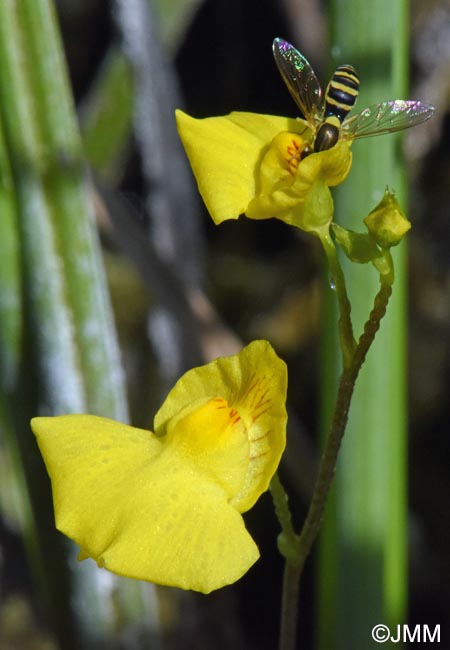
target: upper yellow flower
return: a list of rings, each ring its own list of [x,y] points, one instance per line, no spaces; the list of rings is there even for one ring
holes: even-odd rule
[[[237,354],[188,371],[174,386],[154,419],[155,433],[91,415],[75,415],[33,418],[32,425],[52,483],[56,527],[81,546],[79,560],[90,556],[102,567],[125,576],[207,593],[239,579],[259,557],[258,549],[245,527],[241,513],[249,509],[267,488],[280,460],[285,444],[286,413],[285,406],[287,380],[286,365],[277,356],[268,342],[256,340]]]
[[[177,109],[176,116],[178,130],[197,181],[200,193],[215,223],[230,219],[236,219],[242,214],[253,219],[263,219],[275,217],[304,230],[315,232],[331,222],[333,209],[332,199],[328,188],[344,181],[351,167],[350,142],[339,142],[329,150],[304,156],[305,150],[310,145],[311,135],[303,120],[239,112],[232,112],[229,116],[195,119]]]

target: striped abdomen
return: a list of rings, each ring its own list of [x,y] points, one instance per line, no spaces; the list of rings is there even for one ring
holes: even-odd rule
[[[341,123],[342,123],[349,112],[355,104],[359,90],[359,78],[354,68],[350,65],[344,65],[337,68],[328,85],[325,96],[325,104],[324,119],[335,115]]]
[[[326,90],[325,97],[325,104],[323,118],[323,122],[319,129],[314,142],[314,149],[316,152],[326,150],[335,145],[339,138],[340,131],[340,127],[343,122],[355,103],[359,92],[359,78],[354,68],[350,65],[344,65],[337,68],[330,81]]]

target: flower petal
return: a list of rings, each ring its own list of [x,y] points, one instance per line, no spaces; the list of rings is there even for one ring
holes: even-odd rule
[[[178,130],[198,184],[200,193],[216,225],[227,219],[236,219],[245,212],[249,203],[256,193],[259,180],[259,165],[265,152],[275,135],[282,131],[299,131],[299,122],[291,118],[262,115],[242,112],[234,112],[226,116],[201,119],[195,119],[177,109],[176,116]]]
[[[294,191],[303,194],[314,183],[318,180],[322,182],[329,187],[335,186],[343,182],[347,176],[350,170],[352,161],[352,154],[350,148],[352,142],[338,142],[335,146],[330,149],[307,156],[299,165],[296,177],[293,186]]]
[[[249,464],[249,442],[246,427],[238,412],[234,409],[229,407],[225,399],[219,397],[208,400],[204,403],[198,405],[198,400],[183,410],[180,415],[172,418],[167,426],[167,433],[162,439],[165,446],[172,445],[174,453],[178,453],[186,463],[191,463],[193,471],[205,473],[224,488],[229,499],[233,498],[243,487]]]
[[[168,423],[173,417],[176,423],[177,414],[188,408],[192,408],[193,395],[205,401],[217,397],[225,399],[229,407],[237,411],[246,428],[249,444],[249,463],[242,489],[233,498],[232,503],[240,512],[244,512],[250,508],[267,488],[278,465],[285,446],[287,416],[285,406],[287,383],[286,365],[276,354],[268,341],[253,341],[237,355],[221,358],[204,366],[189,370],[175,385],[168,395],[164,403],[156,415],[154,425],[157,436],[165,436]]]
[[[228,496],[222,487],[205,474],[196,472],[188,462],[169,445],[149,432],[95,416],[72,415],[49,418],[35,418],[31,423],[51,478],[57,528],[81,546],[80,558],[91,556],[102,566],[120,575],[207,593],[239,579],[259,557],[257,547],[246,530],[242,518],[234,507],[228,503]]]
[[[294,190],[291,185],[267,194],[261,194],[255,197],[250,203],[245,213],[248,218],[255,219],[266,219],[275,217],[289,224],[295,223],[295,211],[305,198]]]
[[[261,171],[264,181],[261,185],[264,191],[254,197],[246,210],[246,217],[253,219],[265,219],[274,217],[309,232],[314,232],[332,220],[332,204],[328,187],[341,183],[349,173],[352,160],[349,143],[339,143],[329,150],[309,155],[300,161],[298,156],[292,156],[291,175],[285,171],[285,177],[280,177],[282,166],[277,169],[275,164],[270,165],[280,146],[290,139],[292,143],[289,150],[293,149],[294,144],[293,137],[297,142],[297,149],[301,151],[302,139],[297,134],[280,133],[273,141],[261,164]],[[272,188],[270,184],[270,176],[273,182]]]

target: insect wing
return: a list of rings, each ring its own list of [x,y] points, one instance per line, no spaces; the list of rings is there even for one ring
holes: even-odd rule
[[[320,85],[315,73],[306,58],[302,55],[290,44],[286,41],[280,38],[275,38],[273,45],[273,52],[276,64],[285,83],[294,100],[311,129],[315,132],[317,129],[317,122],[320,117],[322,105],[322,94]]]
[[[358,114],[345,120],[342,126],[341,135],[341,139],[353,139],[383,134],[406,129],[424,122],[433,116],[435,107],[418,101],[411,100],[407,101],[401,100],[393,100],[370,106]]]

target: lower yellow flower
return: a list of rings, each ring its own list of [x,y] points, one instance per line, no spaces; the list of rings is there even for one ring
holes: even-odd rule
[[[308,155],[311,150],[311,135],[304,120],[239,112],[234,112],[226,116],[201,119],[196,119],[178,110],[176,116],[178,130],[197,181],[200,193],[215,223],[230,219],[236,219],[242,214],[253,219],[263,219],[275,217],[309,232],[315,232],[331,222],[333,206],[329,187],[337,185],[345,180],[351,166],[350,142],[339,142],[329,150]]]
[[[101,566],[120,575],[207,593],[239,579],[259,557],[258,549],[245,527],[241,513],[249,509],[267,488],[280,460],[285,444],[286,415],[285,404],[287,379],[286,366],[277,356],[268,342],[256,340],[237,354],[188,371],[174,386],[155,418],[155,433],[91,415],[75,415],[33,418],[32,425],[52,483],[56,527],[81,547],[79,559],[92,558]]]

